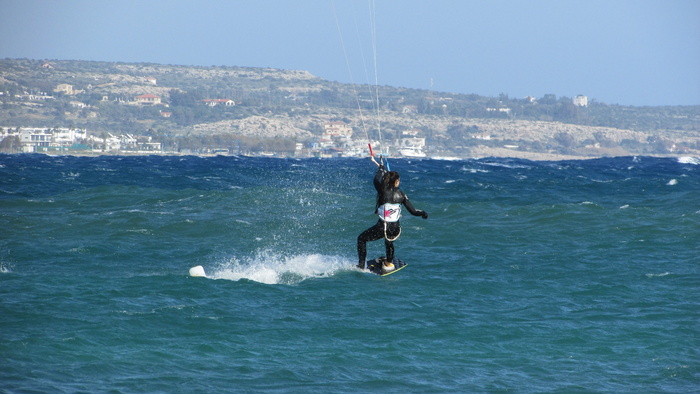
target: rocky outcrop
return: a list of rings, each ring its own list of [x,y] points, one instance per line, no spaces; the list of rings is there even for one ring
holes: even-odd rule
[[[263,138],[282,137],[286,137],[298,139],[304,139],[313,136],[310,132],[301,128],[293,120],[283,116],[272,116],[268,117],[258,116],[253,116],[238,120],[231,120],[200,124],[194,126],[189,130],[195,134],[232,134]]]

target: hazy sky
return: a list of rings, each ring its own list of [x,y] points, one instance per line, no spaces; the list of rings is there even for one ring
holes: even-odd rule
[[[0,0],[0,58],[63,59],[164,63],[182,65],[264,67],[305,70],[327,80],[375,84],[375,51],[376,47],[376,78],[379,84],[450,92],[497,96],[502,93],[518,98],[548,94],[571,97],[580,94],[604,103],[630,105],[700,105],[700,1],[696,0],[381,0],[113,0]]]

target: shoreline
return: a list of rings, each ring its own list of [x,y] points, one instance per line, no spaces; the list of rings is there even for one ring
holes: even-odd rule
[[[453,161],[466,160],[477,160],[489,158],[516,159],[547,162],[552,161],[581,161],[607,158],[630,157],[643,157],[670,158],[697,157],[690,154],[631,154],[591,156],[569,155],[541,152],[533,152],[513,151],[505,149],[494,148],[486,150],[479,150],[479,154],[462,157],[458,156],[442,156],[414,158],[406,157],[395,157],[391,159],[418,160],[449,160]],[[86,157],[112,156],[117,157],[144,156],[157,156],[186,157],[191,156],[204,158],[209,157],[240,157],[286,159],[312,159],[318,157],[310,156],[296,156],[257,155],[189,154],[174,152],[130,152],[126,151],[114,152],[79,152],[45,152],[23,153],[2,153],[6,155],[39,155],[59,157],[63,156]],[[321,159],[336,159],[336,157],[322,157]],[[362,157],[337,157],[338,158],[366,158]],[[500,151],[505,151],[512,154],[504,154]]]

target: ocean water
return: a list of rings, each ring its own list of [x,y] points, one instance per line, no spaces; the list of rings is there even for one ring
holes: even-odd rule
[[[621,157],[580,161],[536,162],[509,159],[441,160],[391,160],[392,169],[402,173],[402,187],[416,207],[430,213],[428,221],[405,214],[395,254],[410,265],[394,275],[380,277],[356,269],[356,236],[374,223],[373,165],[366,159],[280,159],[237,157],[56,157],[37,155],[0,155],[0,392],[493,392],[698,392],[700,388],[700,161],[696,158]],[[383,255],[382,241],[368,244],[368,257]],[[203,265],[208,277],[189,277],[190,267]]]

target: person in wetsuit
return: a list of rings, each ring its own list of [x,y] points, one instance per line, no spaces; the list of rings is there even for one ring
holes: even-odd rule
[[[415,209],[405,193],[399,189],[400,179],[399,173],[394,171],[386,171],[383,164],[377,163],[375,159],[371,157],[372,161],[379,166],[374,178],[374,185],[377,192],[377,200],[374,214],[380,215],[377,223],[360,234],[357,239],[358,262],[358,268],[364,269],[366,257],[366,242],[385,238],[386,258],[383,269],[390,272],[393,268],[394,249],[393,242],[399,237],[401,230],[399,219],[401,215],[401,205],[405,206],[410,213],[415,216],[420,216],[424,219],[428,219],[428,214],[424,211]]]

